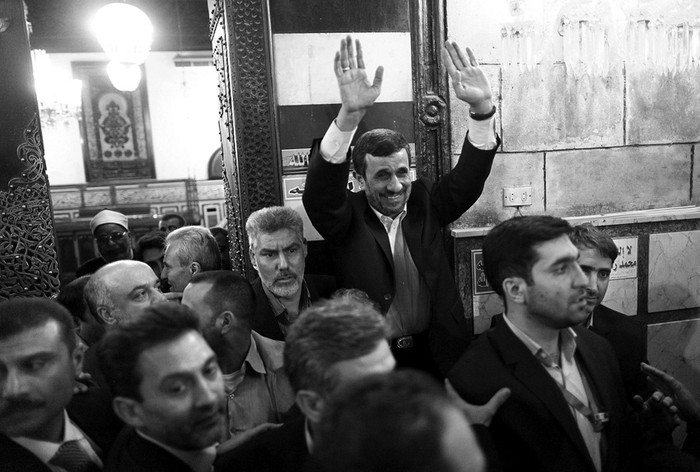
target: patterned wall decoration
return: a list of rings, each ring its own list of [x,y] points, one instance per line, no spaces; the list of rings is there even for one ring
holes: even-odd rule
[[[9,180],[8,191],[0,191],[0,281],[0,300],[8,299],[15,296],[51,296],[59,291],[58,266],[53,228],[52,209],[43,156],[43,147],[38,115],[35,115],[31,122],[25,127],[24,140],[17,148],[16,158],[21,164],[21,174]]]
[[[84,141],[84,157],[87,182],[122,179],[155,178],[155,173],[148,119],[148,106],[145,77],[135,92],[123,92],[115,89],[106,74],[106,63],[73,63],[74,76],[83,81],[83,112],[82,129]]]

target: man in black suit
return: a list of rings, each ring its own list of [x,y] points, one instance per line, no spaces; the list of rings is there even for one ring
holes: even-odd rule
[[[303,414],[289,420],[279,428],[264,432],[219,457],[215,464],[215,471],[248,472],[258,471],[301,472],[307,462],[316,431],[328,395],[341,385],[350,383],[371,373],[389,372],[394,368],[395,362],[386,339],[388,332],[385,321],[372,305],[345,298],[318,302],[304,312],[291,327],[285,346],[285,366],[296,396],[296,405]]]
[[[215,355],[198,330],[198,319],[186,306],[165,302],[146,308],[139,318],[118,325],[109,331],[98,345],[100,366],[114,395],[113,408],[117,415],[129,426],[122,431],[111,450],[106,465],[106,471],[138,472],[142,471],[209,472],[216,453],[216,445],[225,437],[226,409],[223,379]]]
[[[584,325],[609,341],[617,357],[628,401],[631,402],[634,395],[640,395],[645,398],[653,392],[640,368],[642,362],[648,363],[645,325],[635,319],[601,304],[607,291],[613,264],[618,255],[618,248],[610,236],[590,224],[582,224],[574,227],[569,236],[572,242],[579,250],[578,263],[588,279],[586,287],[587,310],[590,314]]]
[[[81,370],[82,348],[78,346],[73,322],[70,313],[58,303],[46,299],[26,298],[0,302],[0,469],[4,471],[31,472],[49,472],[60,466],[69,472],[100,470],[111,441],[99,433],[99,411],[85,412],[78,404],[74,405],[76,414],[68,406],[72,399],[76,376]],[[72,460],[66,459],[72,453]]]
[[[257,270],[259,278],[252,283],[256,298],[256,309],[253,325],[253,330],[265,337],[276,340],[284,340],[291,325],[303,310],[320,299],[329,297],[335,289],[335,281],[333,277],[318,275],[305,274],[305,260],[307,253],[307,244],[303,231],[303,221],[298,213],[289,207],[273,206],[253,212],[246,221],[246,231],[248,235],[250,256],[253,267]]]
[[[443,57],[457,97],[470,105],[469,131],[457,166],[436,183],[424,178],[412,182],[410,176],[411,149],[405,138],[396,131],[384,129],[369,130],[359,138],[352,152],[354,174],[360,184],[361,192],[354,193],[347,190],[349,166],[348,151],[352,139],[365,114],[373,105],[380,93],[383,69],[378,67],[373,84],[368,82],[361,46],[349,37],[343,40],[335,58],[335,71],[342,104],[339,112],[322,140],[313,143],[303,199],[304,206],[314,226],[329,244],[339,287],[363,289],[380,306],[390,325],[393,351],[399,365],[421,369],[441,378],[468,346],[471,336],[443,242],[443,227],[461,216],[479,197],[489,174],[498,143],[494,130],[493,117],[495,112],[490,85],[471,50],[462,51],[452,42],[446,42]]]
[[[628,417],[624,389],[613,350],[607,341],[581,326],[588,315],[586,292],[588,279],[577,263],[579,251],[569,239],[570,225],[562,219],[546,216],[530,216],[511,219],[498,225],[489,232],[483,243],[485,271],[490,284],[504,300],[506,310],[503,321],[485,333],[473,344],[447,376],[457,392],[470,404],[486,401],[498,388],[509,387],[512,395],[494,416],[490,428],[504,471],[528,469],[542,471],[609,471],[626,470],[630,442],[635,443],[631,433],[623,428]]]

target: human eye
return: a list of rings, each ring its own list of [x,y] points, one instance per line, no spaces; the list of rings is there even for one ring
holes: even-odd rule
[[[180,395],[187,391],[187,386],[185,382],[181,380],[173,380],[166,382],[163,386],[164,392],[170,395]]]
[[[41,370],[46,366],[49,361],[48,357],[34,357],[29,359],[24,362],[24,369],[29,372],[37,372]]]
[[[592,267],[584,265],[580,265],[581,270],[583,271],[586,276],[590,275],[593,270]]]
[[[599,272],[598,276],[602,279],[609,279],[611,272],[610,270],[603,270]]]
[[[205,365],[203,372],[204,376],[210,379],[215,378],[218,376],[220,370],[218,365],[215,361],[211,361],[211,362]]]
[[[135,300],[140,300],[145,298],[146,296],[146,291],[142,289],[141,289],[134,293],[132,298]]]

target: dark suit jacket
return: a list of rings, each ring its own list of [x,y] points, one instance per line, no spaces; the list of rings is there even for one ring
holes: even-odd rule
[[[402,223],[403,234],[416,267],[429,288],[431,306],[429,340],[433,358],[443,374],[454,364],[466,348],[471,337],[470,329],[465,322],[464,309],[453,276],[443,240],[443,227],[460,217],[480,197],[496,151],[478,151],[466,138],[460,158],[455,168],[436,183],[424,178],[414,181],[407,204],[407,214]],[[353,193],[346,190],[349,168],[349,159],[343,164],[329,164],[320,154],[320,140],[313,143],[303,199],[304,206],[314,226],[328,243],[333,259],[338,286],[363,290],[387,312],[394,298],[393,258],[386,231],[368,203],[364,193]]]
[[[110,432],[103,429],[101,418],[103,412],[98,409],[93,411],[93,406],[90,402],[90,391],[75,397],[67,407],[68,414],[70,418],[101,450],[96,451],[104,461],[114,439]],[[49,468],[32,453],[6,436],[0,434],[0,472],[52,472]]]
[[[256,298],[256,310],[253,325],[253,330],[266,337],[284,342],[285,338],[272,311],[269,301],[264,291],[261,280],[258,278],[252,283]],[[321,275],[305,274],[304,279],[309,291],[311,302],[315,302],[321,299],[330,297],[336,288],[334,277]]]
[[[647,347],[645,326],[636,319],[625,315],[600,304],[593,312],[593,323],[591,330],[608,340],[614,350],[619,366],[628,401],[637,393],[646,399],[653,391],[646,381],[646,376],[640,371],[640,362],[647,362]]]
[[[309,458],[309,452],[306,444],[304,431],[305,417],[299,416],[277,428],[263,432],[237,447],[219,456],[215,462],[214,467],[214,472],[301,472],[305,470],[305,466]]]
[[[512,395],[499,410],[493,419],[490,429],[504,471],[532,470],[557,472],[566,471],[596,471],[569,407],[555,382],[543,367],[505,323],[501,322],[477,339],[449,373],[448,377],[459,394],[469,403],[480,404],[486,403],[499,388],[509,387]],[[626,459],[622,432],[626,414],[626,402],[617,364],[612,349],[605,340],[583,328],[577,327],[577,364],[589,379],[592,390],[601,411],[609,412],[610,420],[604,438],[607,452],[603,459],[603,470],[607,472],[623,470]]]
[[[105,465],[105,472],[177,472],[193,472],[190,467],[169,452],[155,444],[143,438],[131,427],[125,427],[114,444]]]

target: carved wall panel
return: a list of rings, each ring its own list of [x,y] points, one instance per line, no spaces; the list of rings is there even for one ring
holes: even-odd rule
[[[0,16],[8,20],[9,28],[0,34],[0,57],[2,61],[2,86],[0,90],[0,183],[0,300],[18,296],[51,296],[59,290],[58,268],[51,202],[45,169],[44,154],[36,98],[33,86],[32,68],[27,28],[22,0],[0,0]]]

